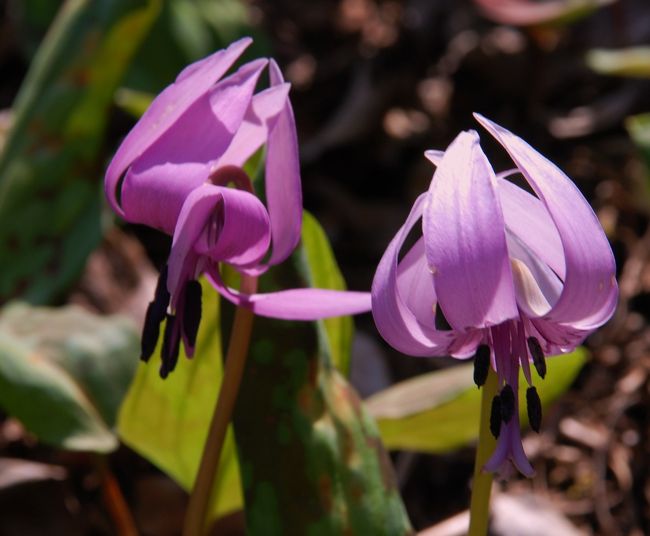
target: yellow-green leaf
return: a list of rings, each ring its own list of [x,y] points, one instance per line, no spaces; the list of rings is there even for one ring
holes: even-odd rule
[[[140,365],[120,412],[118,420],[118,433],[124,442],[176,480],[187,491],[192,488],[199,465],[206,437],[222,379],[222,362],[219,295],[206,281],[202,279],[203,295],[203,309],[195,356],[189,361],[182,350],[176,369],[164,381],[159,377],[160,353],[161,341],[149,363]],[[216,517],[241,508],[242,498],[240,478],[232,432],[229,430],[223,451],[214,492],[215,502],[212,506],[212,515]]]
[[[586,57],[586,61],[589,67],[597,73],[605,75],[642,78],[650,78],[650,47],[646,46],[639,47],[632,47],[618,50],[600,49],[591,50]]]
[[[427,374],[405,381],[372,396],[366,402],[367,409],[377,421],[382,439],[387,448],[439,453],[447,452],[463,446],[478,438],[478,429],[480,409],[480,392],[473,382],[473,365],[461,365],[452,368]],[[543,405],[546,406],[559,397],[571,384],[587,359],[587,351],[581,348],[570,354],[549,358],[547,362],[548,371],[544,381],[532,370],[533,382],[537,389]],[[527,422],[525,396],[525,389],[519,389],[521,422]],[[525,379],[520,372],[520,384],[524,385]]]

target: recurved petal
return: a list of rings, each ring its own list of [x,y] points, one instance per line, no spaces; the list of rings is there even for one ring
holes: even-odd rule
[[[503,215],[497,195],[496,176],[480,147],[477,132],[471,131],[459,134],[446,151],[435,172],[427,197],[427,203],[423,215],[423,226],[426,256],[434,278],[435,289],[439,304],[449,324],[458,331],[495,325],[518,315],[506,242]]]
[[[564,253],[561,240],[555,224],[545,206],[539,199],[507,180],[501,179],[497,181],[499,195],[506,227],[530,252],[547,265],[563,280],[565,276],[565,268]]]
[[[272,250],[268,265],[274,265],[286,259],[296,246],[300,238],[302,218],[302,192],[301,188],[297,134],[293,112],[289,99],[286,98],[282,109],[270,127],[266,156],[265,175],[266,195],[272,231]],[[270,77],[272,86],[280,86],[284,84],[281,72],[275,61],[271,60],[269,64]]]
[[[218,161],[218,166],[233,165],[242,168],[246,162],[267,140],[271,123],[283,109],[288,96],[290,84],[284,83],[267,89],[253,96],[250,106],[230,145]]]
[[[209,165],[201,163],[183,163],[179,164],[166,163],[138,170],[131,166],[125,177],[121,189],[121,205],[125,213],[125,219],[130,222],[143,224],[160,230],[170,235],[173,234],[181,208],[190,192],[205,182],[209,175]]]
[[[618,291],[615,275],[615,265],[611,248],[594,212],[572,181],[557,167],[523,140],[502,127],[475,113],[476,119],[492,134],[507,151],[546,208],[555,225],[563,247],[566,271],[562,294],[546,318],[562,324],[570,324],[579,329],[591,329],[597,327],[610,318],[616,306]]]
[[[358,314],[369,311],[371,307],[371,301],[370,294],[365,292],[343,291],[315,288],[304,288],[248,295],[240,293],[236,290],[228,287],[224,284],[217,269],[213,265],[207,272],[208,278],[215,288],[228,300],[237,305],[251,309],[256,315],[287,320],[299,320],[310,321],[332,317]]]
[[[169,260],[168,289],[173,294],[181,281],[185,259],[191,253],[206,256],[218,262],[222,261],[238,266],[247,266],[256,262],[267,252],[270,240],[268,215],[264,206],[255,196],[247,192],[208,184],[204,184],[191,192],[186,199],[179,215],[174,234]]]
[[[221,50],[206,58],[189,66],[177,77],[176,81],[159,94],[122,143],[112,160],[106,172],[105,191],[108,200],[115,213],[125,216],[117,201],[117,189],[120,178],[137,157],[141,154],[175,123],[178,118],[218,80],[222,77],[253,40],[244,38],[230,45],[227,49]]]
[[[242,66],[234,73],[216,84],[194,102],[176,122],[173,126],[154,141],[134,162],[131,169],[138,171],[167,162],[172,163],[197,162],[207,163],[217,160],[228,148],[241,124],[250,105],[255,86],[268,60],[256,60]]]
[[[409,292],[411,285],[408,279],[412,277],[420,277],[421,273],[414,257],[406,257],[407,262],[403,270],[398,269],[398,259],[399,253],[410,231],[420,219],[427,194],[423,194],[416,201],[405,223],[390,243],[379,264],[373,280],[372,289],[372,313],[378,330],[384,339],[397,350],[409,355],[422,356],[444,355],[455,336],[454,332],[440,332],[428,327],[432,323],[434,302],[429,300],[430,295],[424,294],[420,296],[421,302],[412,311],[406,301],[414,298]],[[416,315],[416,311],[425,316],[420,320]],[[407,292],[405,297],[401,291]]]

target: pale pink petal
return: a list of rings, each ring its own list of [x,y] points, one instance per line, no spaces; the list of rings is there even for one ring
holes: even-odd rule
[[[531,253],[547,264],[562,280],[565,275],[564,253],[561,240],[555,224],[545,206],[539,199],[507,180],[497,180],[498,192],[506,227]]]
[[[272,231],[272,250],[268,265],[279,264],[288,257],[300,240],[302,219],[302,194],[300,177],[298,142],[293,112],[289,99],[286,99],[282,110],[278,115],[270,128],[267,146],[265,173],[266,196]],[[270,77],[272,86],[285,84],[280,71],[275,61],[271,60],[269,66]]]
[[[546,208],[555,225],[563,247],[566,271],[563,290],[559,299],[547,316],[549,320],[563,324],[571,324],[578,329],[591,329],[597,327],[610,318],[616,306],[618,291],[615,275],[615,265],[611,248],[594,212],[572,181],[558,168],[524,141],[507,130],[475,113],[476,118],[504,147]]]
[[[282,110],[288,98],[290,84],[285,83],[267,89],[253,96],[250,106],[238,130],[229,147],[216,163],[220,166],[232,165],[242,168],[247,161],[268,139],[270,121],[275,119]]]
[[[211,267],[207,274],[210,281],[226,299],[239,306],[251,309],[256,315],[287,320],[298,320],[311,321],[331,317],[344,316],[368,312],[371,308],[370,293],[313,288],[294,289],[274,292],[249,295],[243,294],[226,286],[215,268]]]
[[[425,315],[421,322],[409,308],[400,292],[400,288],[407,288],[407,275],[419,277],[419,270],[412,271],[407,268],[402,272],[399,285],[397,281],[398,275],[398,259],[399,253],[410,231],[421,217],[427,194],[423,194],[416,201],[404,225],[393,239],[386,250],[377,268],[372,285],[372,312],[378,330],[384,339],[397,350],[409,355],[422,356],[445,355],[448,347],[456,337],[453,331],[437,331],[430,328],[434,302],[427,303],[426,296],[423,296],[424,305],[418,310]]]
[[[460,133],[448,148],[433,177],[423,215],[426,256],[433,275],[438,302],[449,324],[457,331],[494,325],[519,316],[515,297],[505,236],[503,217],[497,196],[495,175],[479,145],[476,131]]]

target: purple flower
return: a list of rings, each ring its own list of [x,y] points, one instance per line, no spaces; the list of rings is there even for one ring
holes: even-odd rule
[[[437,165],[429,190],[417,199],[406,222],[389,245],[377,269],[372,288],[372,312],[381,336],[400,352],[416,356],[450,355],[460,358],[475,356],[475,378],[480,387],[491,365],[498,375],[499,391],[492,404],[491,430],[498,439],[497,448],[485,468],[490,471],[505,470],[511,461],[526,476],[534,473],[521,445],[518,411],[518,372],[521,365],[528,384],[527,396],[529,421],[534,430],[539,430],[542,406],[530,376],[530,361],[543,378],[546,372],[545,356],[572,351],[589,333],[609,319],[615,308],[618,294],[613,256],[608,241],[593,211],[570,179],[557,167],[520,138],[476,113],[475,117],[506,150],[517,168],[496,175],[480,147],[476,131],[461,132],[444,153],[429,150],[426,156]],[[422,217],[422,236],[400,261],[399,253],[409,233]],[[507,175],[521,172],[534,194],[506,180]]]
[[[163,342],[163,377],[175,367],[181,339],[189,356],[193,355],[201,314],[201,288],[196,278],[205,273],[222,295],[234,303],[251,308],[258,314],[280,318],[309,320],[370,310],[370,299],[367,293],[339,292],[322,289],[296,289],[265,294],[248,295],[227,287],[220,276],[219,263],[227,263],[242,273],[255,276],[286,259],[298,244],[301,232],[302,206],[296,127],[288,95],[290,87],[273,60],[260,59],[249,62],[224,78],[226,73],[251,42],[251,38],[244,38],[183,70],[172,84],[162,91],[123,141],[107,170],[105,184],[107,198],[114,211],[128,221],[153,227],[173,236],[171,252],[146,316],[143,337],[142,358],[147,360],[153,352],[162,320],[167,319]],[[251,180],[242,168],[245,162],[260,149],[265,149],[265,186],[266,206],[256,197]],[[268,89],[255,93],[261,74],[268,66]]]

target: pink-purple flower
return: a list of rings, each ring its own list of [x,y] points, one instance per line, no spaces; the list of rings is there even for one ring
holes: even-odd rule
[[[518,405],[518,369],[522,368],[528,384],[526,395],[529,421],[534,430],[540,429],[541,404],[530,375],[531,361],[542,378],[546,373],[545,356],[571,351],[614,313],[618,295],[613,254],[598,219],[578,189],[561,170],[517,136],[476,113],[475,117],[504,148],[517,168],[496,175],[479,144],[476,131],[461,132],[444,153],[430,150],[426,156],[437,165],[429,190],[417,199],[406,222],[391,242],[378,267],[372,286],[372,310],[376,324],[384,339],[401,352],[416,356],[450,355],[460,358],[475,356],[475,379],[480,386],[485,381],[489,365],[498,373],[499,391],[492,404],[491,428],[498,441],[495,452],[484,468],[490,471],[505,470],[511,464],[528,476],[534,472],[522,449]],[[400,252],[408,235],[421,219],[423,236],[401,257]],[[517,186],[506,178],[518,172],[523,176],[531,191]]]
[[[340,292],[323,289],[295,289],[265,294],[245,294],[225,285],[220,275],[220,263],[227,263],[243,274],[256,276],[286,259],[298,244],[301,232],[302,206],[297,135],[289,94],[289,87],[273,59],[258,59],[244,64],[231,74],[224,76],[252,41],[244,38],[183,70],[172,84],[162,91],[123,141],[108,168],[105,181],[106,196],[114,211],[129,222],[144,224],[173,236],[169,261],[162,271],[154,299],[149,306],[144,325],[142,356],[145,360],[152,356],[162,321],[166,320],[163,342],[161,375],[166,376],[175,366],[181,340],[189,357],[193,354],[201,315],[201,287],[197,280],[204,273],[224,297],[261,315],[280,318],[309,320],[369,310],[370,300],[368,293]],[[255,194],[252,182],[244,170],[244,163],[260,149],[265,153],[265,205]],[[265,69],[270,83],[266,89],[255,92]]]

